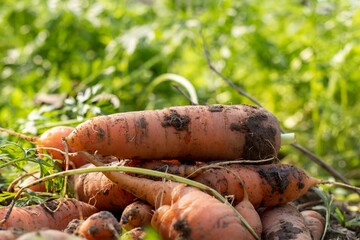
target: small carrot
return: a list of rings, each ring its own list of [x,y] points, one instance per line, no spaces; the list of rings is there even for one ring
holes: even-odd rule
[[[45,151],[51,155],[55,159],[62,161],[61,165],[62,169],[66,169],[66,164],[64,154],[61,152],[64,152],[64,147],[62,138],[68,136],[72,132],[74,128],[67,126],[57,126],[49,129],[39,136],[31,136],[15,132],[4,128],[0,128],[0,131],[8,133],[12,135],[17,136],[30,142],[36,144],[37,150],[40,155],[44,155]],[[78,154],[79,155],[69,156],[69,160],[71,161],[69,167],[71,168],[73,164],[75,168],[77,168],[87,163],[88,163],[86,157],[82,155]],[[75,151],[69,147],[69,151],[71,152]]]
[[[262,240],[267,240],[288,239],[299,240],[312,240],[310,232],[306,225],[303,217],[295,206],[291,204],[281,205],[267,208],[260,212],[263,228]]]
[[[121,228],[119,223],[117,219],[115,218],[113,214],[107,211],[102,211],[95,213],[88,218],[80,224],[75,233],[80,236],[89,240],[95,240],[99,239],[106,240],[117,240],[121,232]]]
[[[75,199],[66,198],[62,198],[49,201],[42,204],[23,207],[14,207],[5,222],[0,223],[0,226],[6,228],[16,227],[28,231],[35,231],[44,228],[56,229],[61,230],[65,228],[70,221],[77,218],[83,217],[85,218],[98,211],[99,210],[91,205],[82,202]],[[8,207],[0,207],[0,219],[4,219],[9,209]]]
[[[100,210],[115,211],[119,211],[123,210],[126,206],[133,202],[135,197],[131,194],[120,188],[113,182],[106,177],[103,173],[99,172],[92,172],[78,175],[71,176],[69,180],[76,194],[77,199],[95,206]],[[85,165],[80,168],[87,168],[94,167],[94,165],[90,164]]]
[[[304,218],[306,226],[308,227],[311,234],[313,240],[320,240],[324,232],[325,228],[325,219],[321,214],[316,211],[312,210],[305,210],[300,212],[301,214]]]
[[[121,113],[93,118],[77,126],[67,138],[67,142],[72,149],[99,153],[105,155],[112,155],[124,159],[171,159],[199,161],[207,161],[219,159],[229,160],[238,159],[265,159],[277,156],[280,147],[281,135],[279,122],[275,116],[263,108],[247,105],[234,105],[230,106],[220,105],[198,106],[183,106],[164,109]]]
[[[153,208],[148,204],[142,201],[135,201],[127,206],[122,213],[121,217],[120,218],[120,224],[122,228],[126,230],[130,230],[137,227],[142,227],[150,224],[153,213]]]

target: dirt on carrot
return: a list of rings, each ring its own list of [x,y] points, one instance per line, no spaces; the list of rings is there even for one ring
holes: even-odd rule
[[[229,160],[238,159],[263,159],[276,157],[280,147],[280,129],[279,122],[274,115],[262,108],[248,105],[234,105],[230,106],[220,105],[200,106],[189,106],[173,107],[165,109],[122,113],[96,117],[78,125],[72,133],[66,138],[70,147],[77,150],[85,150],[105,155],[113,155],[123,159],[172,159],[196,161],[207,161],[219,159]]]

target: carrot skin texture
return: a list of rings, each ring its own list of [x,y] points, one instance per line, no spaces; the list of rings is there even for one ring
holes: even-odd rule
[[[101,172],[93,172],[85,174],[75,175],[70,177],[70,182],[73,188],[77,195],[77,199],[87,203],[93,205],[100,210],[113,211],[119,211],[123,210],[126,206],[133,202],[135,197],[131,194],[124,190],[118,187],[115,183],[110,180]],[[84,168],[90,168],[95,166],[91,164],[87,164],[81,167]]]
[[[80,236],[89,240],[95,240],[99,239],[106,240],[114,240],[118,239],[121,229],[119,223],[112,213],[105,211],[101,211],[96,213],[95,213],[88,218],[83,222],[81,223],[76,232]]]
[[[235,205],[242,201],[244,197],[244,191],[239,178],[244,182],[245,187],[249,200],[255,208],[284,204],[295,200],[304,194],[312,187],[320,183],[321,180],[308,176],[303,170],[290,164],[245,165],[237,164],[226,165],[221,168],[216,167],[211,167],[211,164],[207,165],[198,165],[200,166],[181,164],[173,164],[154,161],[134,161],[130,163],[135,167],[142,167],[160,171],[164,171],[184,177],[188,177],[191,179],[204,184],[214,189],[224,196],[234,196],[234,203]],[[209,167],[202,171],[201,167]]]
[[[302,240],[313,240],[309,231],[306,225],[303,217],[295,206],[291,204],[287,204],[268,208],[261,212],[260,212],[263,228],[262,240],[279,240],[283,239]]]
[[[235,206],[235,209],[240,213],[242,217],[246,219],[248,223],[258,236],[261,236],[262,234],[262,223],[260,217],[258,213],[247,197],[245,197],[242,201]]]
[[[130,230],[137,227],[142,227],[150,224],[153,213],[153,208],[148,204],[142,201],[135,201],[127,206],[122,213],[121,217],[120,218],[120,225],[123,229],[128,230]]]
[[[111,155],[124,159],[181,159],[201,161],[208,161],[218,159],[230,160],[242,158],[247,159],[263,159],[276,156],[279,150],[281,136],[279,122],[274,115],[264,109],[248,105],[235,105],[231,106],[217,105],[209,106],[189,106],[173,107],[160,110],[129,112],[96,117],[78,125],[72,133],[66,138],[70,147],[77,150],[86,150],[92,152],[96,151],[100,154]]]
[[[300,212],[304,218],[306,226],[308,227],[311,234],[313,240],[320,240],[324,232],[325,228],[325,218],[319,213],[313,210],[305,210]]]
[[[80,218],[82,216],[86,218],[99,210],[88,204],[78,201],[75,199],[57,199],[51,201],[44,204],[28,206],[24,207],[14,207],[8,219],[3,223],[1,227],[8,228],[15,227],[20,228],[26,231],[35,231],[43,228],[47,228],[61,230],[65,228],[70,221],[76,218]],[[8,211],[8,207],[2,207],[0,210],[0,219],[3,219]],[[53,212],[48,209],[57,210]],[[60,204],[60,208],[56,209],[59,204]]]

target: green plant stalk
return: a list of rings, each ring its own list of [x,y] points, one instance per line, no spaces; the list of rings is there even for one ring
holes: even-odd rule
[[[231,207],[236,213],[239,218],[244,225],[253,236],[256,240],[260,240],[260,239],[252,228],[236,209],[219,193],[216,190],[198,182],[175,175],[171,174],[148,169],[138,168],[134,167],[120,166],[101,166],[99,167],[95,167],[83,169],[74,169],[53,174],[43,177],[24,186],[18,191],[13,200],[10,206],[8,213],[0,223],[0,227],[3,222],[5,222],[9,215],[14,205],[16,200],[25,189],[29,187],[54,178],[59,177],[64,177],[73,175],[77,174],[81,174],[93,172],[117,172],[117,171],[134,173],[157,177],[182,183],[195,187],[201,190],[209,192],[219,200],[224,203]]]
[[[168,81],[173,81],[181,85],[188,91],[190,99],[193,104],[198,104],[198,98],[194,87],[190,82],[190,81],[183,77],[179,75],[171,73],[166,73],[157,77],[148,85],[145,96],[146,96],[150,95],[148,94],[154,91],[155,87],[163,82]]]

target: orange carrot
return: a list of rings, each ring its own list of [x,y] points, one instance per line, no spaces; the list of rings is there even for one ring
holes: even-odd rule
[[[84,174],[76,175],[70,177],[70,182],[78,199],[82,201],[90,204],[96,206],[99,210],[116,211],[120,211],[124,209],[127,205],[133,202],[135,197],[131,194],[120,188],[114,183],[106,177],[103,173],[99,172],[93,172]],[[85,165],[80,168],[87,168],[94,167],[94,165],[90,164]]]
[[[234,204],[238,203],[243,199],[244,193],[241,183],[239,181],[239,177],[244,182],[246,190],[249,196],[249,200],[256,208],[264,206],[273,206],[290,202],[298,198],[307,192],[309,188],[323,182],[322,181],[309,176],[301,169],[289,164],[248,165],[234,164],[227,165],[222,168],[215,167],[212,169],[211,164],[198,166],[181,164],[173,164],[154,161],[138,162],[133,161],[131,164],[136,167],[148,168],[166,172],[189,178],[204,184],[214,189],[224,196],[234,196]]]
[[[101,211],[92,215],[83,222],[82,222],[75,233],[80,236],[89,240],[95,240],[99,239],[106,240],[117,240],[121,231],[120,225],[118,221],[113,214],[107,211]]]
[[[312,240],[311,235],[305,223],[304,219],[298,210],[294,205],[290,204],[286,204],[268,208],[267,207],[264,211],[260,212],[263,228],[262,240],[290,239],[297,240]]]
[[[138,198],[143,200],[154,206],[155,210],[151,223],[153,227],[157,230],[163,239],[205,239],[253,239],[252,235],[241,222],[236,210],[225,204],[208,194],[194,187],[186,186],[185,184],[169,181],[165,182],[131,176],[123,173],[115,172],[104,172],[105,175],[123,189],[133,194]],[[98,166],[104,165],[93,160],[88,160]]]
[[[324,232],[325,228],[325,219],[321,214],[316,211],[312,210],[305,210],[300,212],[304,218],[306,226],[308,227],[311,234],[313,240],[320,240]]]
[[[15,207],[13,208],[9,217],[6,221],[2,223],[1,227],[8,228],[14,227],[22,229],[28,231],[35,231],[44,228],[56,229],[61,230],[65,228],[70,221],[77,218],[83,217],[85,218],[98,211],[96,208],[88,204],[78,201],[75,199],[56,199],[39,205],[35,205],[23,207]],[[8,207],[0,207],[0,219],[4,219],[9,209]]]
[[[245,218],[254,231],[258,236],[261,236],[262,232],[262,223],[260,217],[258,213],[251,202],[250,203],[245,184],[241,178],[239,178],[240,181],[243,189],[244,195],[243,199],[235,206],[235,209],[240,213],[243,218]]]
[[[126,230],[130,230],[137,227],[142,227],[146,225],[150,225],[151,220],[153,213],[153,208],[148,204],[142,201],[135,201],[127,206],[122,213],[120,220],[120,224],[122,228]]]
[[[75,129],[67,138],[67,142],[72,149],[94,152],[105,155],[112,155],[124,159],[181,159],[197,161],[207,161],[219,159],[263,159],[277,156],[280,146],[280,131],[279,122],[274,115],[264,109],[248,105],[236,105],[230,106],[216,105],[208,106],[189,106],[173,107],[161,110],[154,110],[122,113],[96,117],[78,125]]]
[[[55,159],[62,161],[61,165],[62,169],[66,169],[65,157],[60,151],[64,152],[64,147],[62,138],[68,136],[72,132],[74,128],[67,126],[57,126],[49,129],[39,136],[30,136],[12,131],[6,129],[0,128],[0,131],[9,133],[10,134],[19,137],[35,144],[40,155],[44,155],[45,151],[51,155]],[[86,157],[82,155],[69,156],[70,163],[69,166],[71,168],[73,167],[77,168],[87,163]],[[75,151],[69,147],[69,152]]]

